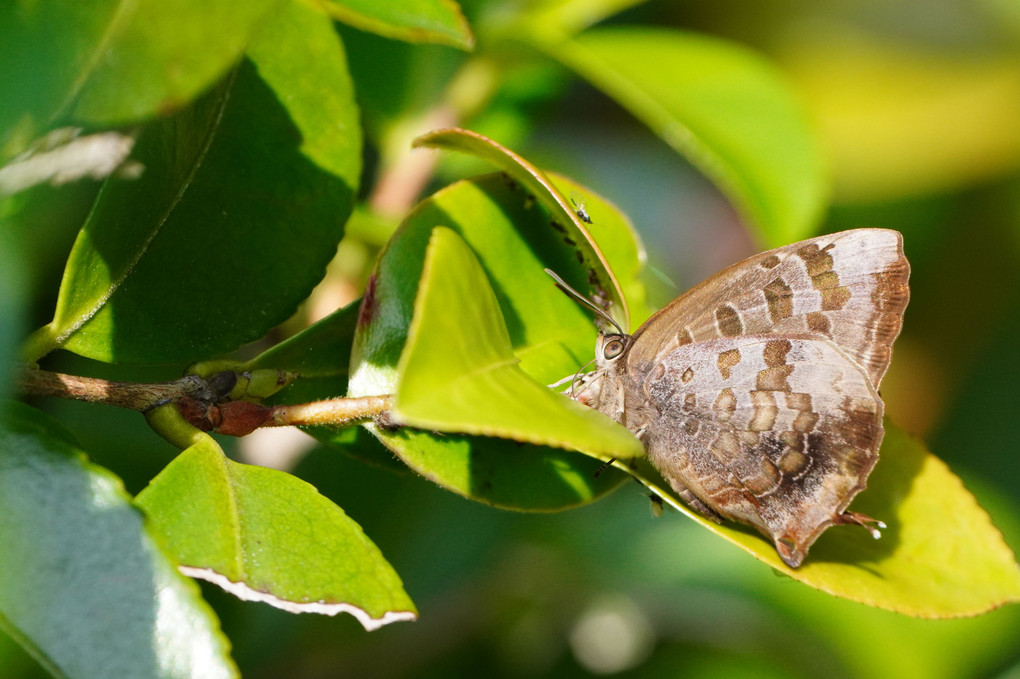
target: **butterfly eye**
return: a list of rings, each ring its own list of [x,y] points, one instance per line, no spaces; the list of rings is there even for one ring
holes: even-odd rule
[[[618,339],[613,339],[604,345],[603,354],[605,359],[610,360],[615,358],[623,352],[624,348],[624,342]]]

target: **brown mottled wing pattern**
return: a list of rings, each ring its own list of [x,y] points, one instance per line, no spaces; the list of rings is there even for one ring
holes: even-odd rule
[[[725,517],[754,525],[774,540],[782,558],[793,567],[800,564],[816,537],[840,515],[860,489],[878,458],[877,449],[881,439],[883,406],[866,373],[832,342],[808,336],[748,336],[684,345],[670,354],[640,385],[644,402],[655,405],[646,414],[648,457],[676,489],[686,489],[713,511]]]
[[[865,369],[876,389],[889,365],[892,344],[901,329],[903,312],[909,297],[909,267],[902,250],[902,236],[896,231],[881,229],[857,229],[807,240],[751,257],[714,275],[657,312],[635,333],[628,358],[631,368],[640,371],[683,344],[736,336],[778,334],[816,334],[831,339]]]
[[[650,459],[681,496],[702,514],[750,523],[774,540],[781,557],[792,567],[800,564],[814,540],[828,525],[867,518],[843,513],[855,495],[864,488],[882,440],[883,404],[876,390],[887,369],[908,299],[908,269],[899,232],[862,228],[807,240],[755,256],[720,272],[660,310],[631,337],[621,361],[604,362],[601,385],[593,379],[588,398],[644,438]]]

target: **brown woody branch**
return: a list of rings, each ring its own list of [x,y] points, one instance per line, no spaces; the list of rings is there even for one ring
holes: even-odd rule
[[[133,383],[70,375],[37,369],[26,368],[20,373],[18,386],[22,392],[31,395],[70,399],[115,406],[144,412],[156,406],[188,397],[199,399],[211,398],[212,391],[205,379],[195,375],[189,375],[173,381],[158,383]]]
[[[158,383],[133,383],[70,375],[35,369],[23,369],[19,381],[20,390],[25,394],[87,401],[147,412],[161,405],[173,403],[189,423],[201,430],[242,437],[261,427],[284,426],[324,426],[342,427],[372,419],[384,419],[392,405],[392,395],[332,399],[301,404],[267,406],[247,400],[224,400],[233,384],[217,384],[219,374],[206,379],[196,375],[189,375],[174,381]]]

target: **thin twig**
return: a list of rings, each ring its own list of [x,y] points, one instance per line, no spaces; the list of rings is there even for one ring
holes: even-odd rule
[[[384,418],[392,405],[393,397],[389,395],[331,399],[300,404],[268,406],[245,400],[224,400],[223,394],[212,387],[209,381],[197,375],[189,375],[170,382],[154,383],[133,383],[70,375],[26,367],[20,374],[20,390],[28,395],[64,398],[109,405],[147,412],[160,405],[173,403],[188,422],[205,431],[214,430],[221,434],[243,436],[260,427],[320,425],[342,427],[371,419]]]
[[[21,370],[19,378],[19,388],[25,394],[78,400],[115,406],[144,412],[161,404],[179,400],[186,396],[202,400],[210,397],[210,390],[205,380],[196,375],[189,375],[173,381],[158,383],[137,383],[114,381],[97,378],[71,375],[31,368]]]
[[[393,397],[389,395],[332,399],[292,405],[279,405],[274,407],[272,418],[263,426],[306,426],[323,425],[341,427],[382,416],[392,408]]]

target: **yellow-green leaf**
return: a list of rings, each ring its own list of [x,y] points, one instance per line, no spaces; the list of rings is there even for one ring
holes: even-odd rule
[[[422,202],[405,220],[380,256],[362,303],[352,349],[348,395],[394,394],[397,389],[397,365],[407,339],[429,238],[436,225],[456,230],[479,260],[496,295],[520,368],[542,385],[572,374],[592,357],[596,331],[590,313],[556,289],[542,268],[554,269],[576,288],[584,288],[589,273],[578,264],[577,248],[550,224],[550,215],[516,183],[501,175],[491,175],[450,185]],[[439,434],[404,426],[396,431],[374,428],[372,432],[410,468],[453,492],[491,505],[531,511],[548,511],[587,503],[613,489],[627,477],[613,469],[596,477],[600,462],[572,451],[477,435]]]
[[[607,299],[609,312],[624,328],[629,326],[629,313],[626,300],[614,275],[605,258],[579,216],[548,175],[514,152],[475,132],[454,128],[427,133],[414,140],[415,147],[432,147],[469,153],[490,162],[523,186],[530,196],[549,211],[555,227],[563,230],[564,238],[576,251],[581,262],[595,282],[596,292]]]
[[[394,621],[416,619],[416,611],[395,571],[353,520],[312,486],[288,473],[230,461],[211,437],[204,436],[167,466],[135,500],[143,508],[186,574],[212,582],[242,599],[263,602],[293,613],[310,612],[331,615],[350,613],[369,631]]]
[[[956,476],[918,441],[887,421],[881,457],[868,482],[868,488],[857,497],[850,508],[883,520],[888,526],[877,541],[865,531],[846,526],[829,528],[814,545],[802,567],[793,570],[781,562],[772,544],[753,531],[730,524],[717,525],[677,505],[675,499],[670,502],[688,516],[778,570],[803,583],[842,598],[917,617],[946,618],[976,615],[1008,603],[1020,601],[1020,572],[1015,557],[988,516]]]
[[[513,350],[498,303],[481,266],[464,241],[451,229],[438,227],[432,232],[407,343],[399,363],[395,415],[400,422],[421,428],[500,437],[618,457],[642,456],[644,448],[628,430],[602,415],[540,385],[522,371]]]
[[[469,51],[474,45],[474,38],[458,4],[452,0],[388,0],[381,2],[374,0],[322,0],[320,4],[333,17],[359,29],[387,37],[414,43],[440,43]]]
[[[630,329],[635,331],[656,309],[647,304],[647,291],[642,277],[647,259],[644,244],[629,218],[614,204],[590,188],[580,184],[568,177],[549,171],[548,176],[563,195],[569,196],[576,212],[583,211],[593,223],[585,227],[596,240],[597,249],[612,266],[611,270],[622,291],[627,304],[631,322]]]

